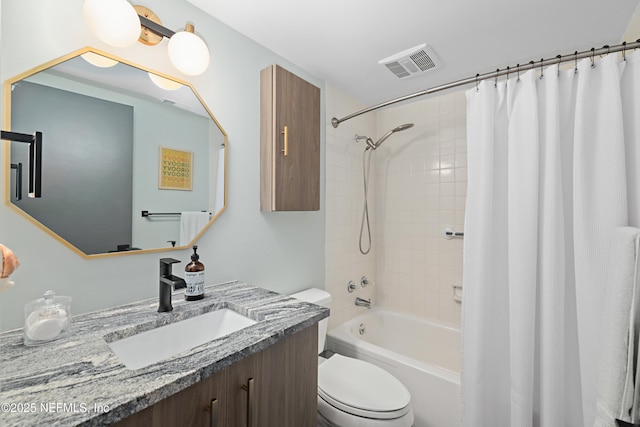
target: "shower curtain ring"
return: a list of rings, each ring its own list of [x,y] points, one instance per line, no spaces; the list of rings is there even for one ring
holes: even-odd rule
[[[479,73],[475,76],[476,92],[480,91],[479,90],[479,87],[478,78],[480,74]]]
[[[517,78],[516,83],[520,82],[520,64],[517,64]]]
[[[574,63],[575,67],[574,69],[574,73],[577,73],[578,71],[578,51],[576,51],[574,52],[575,58]]]
[[[510,67],[508,65],[507,68],[506,78],[508,81],[510,71]]]
[[[498,78],[498,76],[500,69],[498,68],[497,67],[496,72],[494,86],[494,88],[497,88]]]
[[[555,57],[558,59],[557,68],[557,74],[559,77],[560,73],[560,65],[562,58],[562,54],[561,56],[560,54]]]
[[[591,50],[592,53],[591,58],[591,68],[595,68],[595,64],[594,60],[595,54],[595,48],[592,47]]]
[[[625,41],[621,44],[623,45],[623,49],[622,53],[623,61],[627,62],[626,61],[626,46],[627,42]]]
[[[544,58],[541,58],[540,70],[541,74],[540,75],[540,79],[543,79],[544,75],[543,64]]]

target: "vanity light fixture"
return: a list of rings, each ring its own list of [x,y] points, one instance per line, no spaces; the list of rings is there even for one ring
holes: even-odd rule
[[[42,159],[42,132],[36,132],[33,134],[26,134],[6,131],[2,130],[0,134],[0,139],[16,142],[29,143],[29,179],[28,183],[29,189],[28,196],[31,198],[41,198],[42,169],[41,165]]]
[[[167,48],[169,58],[174,67],[184,74],[192,76],[202,74],[208,67],[210,60],[210,55],[206,43],[194,33],[194,25],[187,23],[184,30],[175,32],[163,26],[157,15],[145,7],[137,5],[133,6],[125,0],[84,0],[83,11],[85,19],[96,36],[102,41],[114,47],[127,47],[132,45],[137,41],[150,46],[160,43],[165,37],[169,39]]]

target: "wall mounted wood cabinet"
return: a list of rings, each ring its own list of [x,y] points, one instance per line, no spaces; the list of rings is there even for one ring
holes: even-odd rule
[[[141,426],[164,427],[201,426],[222,427],[226,426],[269,427],[317,427],[317,340],[318,326],[314,325],[284,339],[260,352],[247,357],[219,372],[117,423],[117,427],[136,427]]]
[[[320,209],[320,89],[276,64],[261,70],[261,188],[261,211],[311,211]]]

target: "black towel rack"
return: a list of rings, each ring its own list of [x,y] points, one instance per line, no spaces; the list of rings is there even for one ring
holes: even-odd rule
[[[149,212],[148,210],[144,210],[140,212],[142,217],[161,216],[180,216],[181,214],[180,212],[172,213],[155,213]],[[208,212],[204,210],[200,212]],[[210,211],[208,215],[211,215]]]

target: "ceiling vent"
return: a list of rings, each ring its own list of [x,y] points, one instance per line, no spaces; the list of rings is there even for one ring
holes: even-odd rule
[[[425,72],[438,68],[441,64],[435,53],[431,47],[424,44],[408,49],[379,61],[379,63],[384,65],[399,78],[401,79],[419,75]]]

